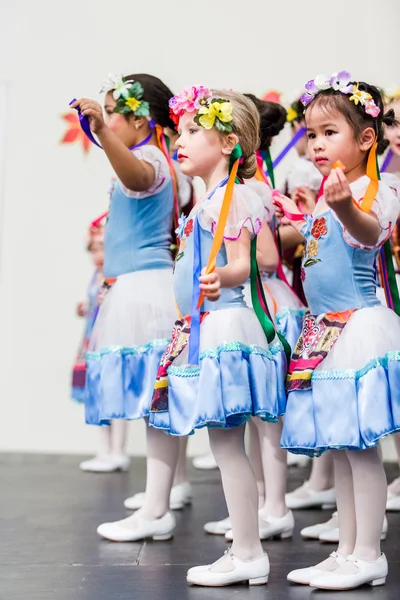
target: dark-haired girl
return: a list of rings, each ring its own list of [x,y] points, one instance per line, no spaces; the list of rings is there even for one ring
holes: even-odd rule
[[[112,419],[118,426],[118,438],[121,442],[121,428],[125,431],[125,420],[138,419],[148,416],[159,361],[168,343],[172,324],[176,318],[172,280],[171,232],[173,223],[174,200],[173,185],[169,160],[159,144],[161,128],[174,126],[170,120],[168,103],[173,94],[164,83],[157,78],[146,74],[137,74],[124,77],[110,75],[103,87],[105,94],[105,119],[102,108],[95,100],[81,99],[71,105],[89,119],[91,131],[95,133],[117,177],[111,196],[109,213],[104,238],[104,274],[108,291],[103,302],[92,334],[87,361],[86,419],[89,424],[108,425]],[[126,468],[126,456],[115,456],[115,467]]]
[[[391,236],[399,211],[399,200],[394,190],[384,181],[379,181],[376,169],[376,146],[382,137],[383,123],[393,123],[393,114],[384,114],[381,92],[374,86],[353,81],[349,73],[341,72],[330,77],[320,76],[307,83],[303,97],[310,158],[326,179],[323,193],[312,215],[302,215],[294,202],[283,196],[276,197],[278,217],[301,232],[306,242],[303,269],[304,288],[311,314],[306,316],[302,332],[292,357],[287,381],[288,403],[281,444],[291,452],[317,456],[328,450],[333,452],[339,523],[339,547],[329,558],[315,566],[290,572],[288,580],[314,587],[339,590],[354,588],[364,584],[381,585],[385,583],[388,570],[387,562],[379,547],[386,504],[386,477],[378,451],[378,442],[381,437],[400,429],[400,319],[393,311],[381,304],[376,295],[375,263],[381,246]]]

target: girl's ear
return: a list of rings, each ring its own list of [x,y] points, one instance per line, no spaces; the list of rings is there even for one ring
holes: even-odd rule
[[[374,129],[371,127],[367,127],[362,133],[359,140],[359,146],[361,150],[366,152],[367,151],[371,148],[374,142],[376,137],[376,133]]]
[[[234,147],[238,144],[239,140],[237,136],[233,133],[229,133],[231,134],[225,135],[223,137],[222,149],[222,153],[226,155],[230,155],[232,152]]]
[[[141,128],[145,126],[146,122],[148,125],[148,121],[147,118],[143,117],[137,117],[133,115],[132,114],[131,121],[134,126],[136,130],[140,130]]]

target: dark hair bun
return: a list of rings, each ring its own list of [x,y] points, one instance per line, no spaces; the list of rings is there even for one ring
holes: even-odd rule
[[[245,96],[251,100],[255,104],[260,116],[260,149],[263,150],[269,148],[271,142],[271,138],[279,134],[279,133],[283,128],[286,122],[287,114],[286,110],[279,104],[274,102],[261,100],[252,94],[245,94]]]
[[[143,99],[149,103],[151,116],[156,123],[164,128],[165,126],[175,130],[175,125],[170,118],[169,107],[169,100],[173,97],[173,93],[171,91],[159,78],[146,74],[134,74],[130,75],[124,76],[123,80],[132,80],[137,81],[142,85],[144,92]]]

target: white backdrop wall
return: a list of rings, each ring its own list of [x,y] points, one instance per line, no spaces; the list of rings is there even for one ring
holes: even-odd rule
[[[1,400],[0,451],[90,452],[96,445],[96,430],[84,426],[82,409],[69,400],[70,371],[82,331],[82,323],[74,315],[76,302],[84,297],[91,267],[84,250],[86,228],[91,219],[107,207],[110,169],[101,151],[93,147],[86,157],[78,145],[59,145],[66,126],[59,115],[67,111],[70,98],[81,95],[98,97],[99,85],[109,71],[152,73],[162,78],[174,91],[193,82],[262,94],[272,87],[291,95],[309,78],[320,72],[331,72],[345,68],[359,78],[385,85],[400,79],[398,64],[398,30],[400,10],[399,0],[337,0],[333,3],[323,3],[319,0],[277,2],[254,0],[206,4],[189,0],[137,2],[130,0],[81,0],[76,4],[57,0],[2,0],[0,7],[0,82],[7,95],[7,111],[0,105],[6,128],[1,130],[0,194],[0,396]],[[129,448],[134,454],[144,453],[144,427],[140,422],[131,426]],[[199,435],[191,445],[194,452],[204,445],[205,435]]]

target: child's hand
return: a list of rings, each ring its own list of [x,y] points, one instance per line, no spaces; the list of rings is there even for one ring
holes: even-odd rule
[[[77,304],[76,311],[77,316],[82,317],[84,317],[87,311],[87,308],[86,303],[82,302],[81,302]]]
[[[82,114],[83,115],[89,118],[89,122],[91,131],[96,134],[99,134],[105,126],[103,115],[103,111],[101,106],[98,102],[85,98],[81,98],[83,99],[78,100],[71,104],[71,108],[79,108]]]
[[[334,168],[331,172],[324,186],[324,198],[329,207],[336,211],[337,209],[341,209],[352,204],[352,194],[349,183],[346,176],[341,168]]]
[[[295,189],[292,195],[292,200],[294,200],[299,209],[304,213],[311,214],[314,210],[316,203],[316,193],[307,186],[300,186]]]
[[[287,225],[291,224],[291,220],[285,216],[285,212],[289,214],[301,214],[295,202],[289,198],[281,194],[278,190],[273,190],[273,204],[275,205],[275,209],[276,215],[282,225]]]
[[[199,279],[200,281],[200,290],[202,290],[207,300],[215,302],[220,298],[221,292],[220,290],[221,286],[220,278],[219,274],[215,271],[209,274],[206,274],[206,268],[202,268],[202,274]]]

